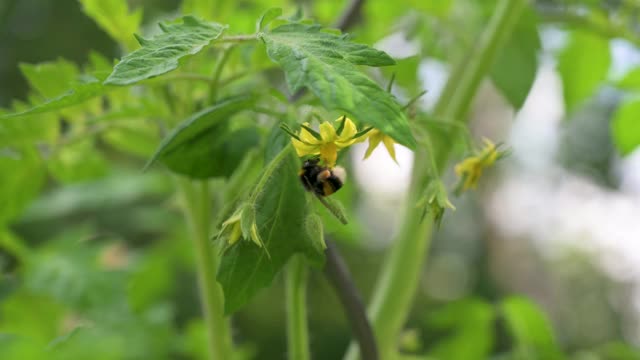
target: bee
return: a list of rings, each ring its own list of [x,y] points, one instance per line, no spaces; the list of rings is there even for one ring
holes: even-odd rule
[[[346,171],[341,167],[336,167],[332,168],[321,166],[319,157],[314,157],[305,161],[299,173],[299,176],[303,186],[308,191],[313,193],[319,197],[329,196],[339,190],[344,184],[346,177]]]

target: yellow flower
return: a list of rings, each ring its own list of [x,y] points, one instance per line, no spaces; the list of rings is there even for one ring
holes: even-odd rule
[[[485,138],[483,140],[485,144],[484,148],[472,156],[468,157],[456,165],[454,169],[456,173],[460,178],[460,182],[458,186],[458,192],[470,189],[475,189],[484,169],[492,166],[495,162],[506,154],[506,152],[501,150],[491,141]]]
[[[222,228],[219,236],[225,236],[229,247],[234,244],[240,239],[244,237],[245,239],[253,241],[258,247],[263,247],[263,243],[258,230],[257,224],[255,220],[255,212],[249,204],[243,204],[236,209],[232,216],[222,223]]]
[[[415,206],[423,209],[422,219],[428,212],[433,215],[434,224],[439,228],[446,209],[455,210],[455,206],[450,202],[445,185],[439,180],[432,180],[426,188],[423,196]]]
[[[236,243],[240,239],[242,235],[241,222],[241,216],[242,212],[240,207],[232,216],[222,223],[222,228],[220,232],[220,236],[227,236],[227,245],[232,245]]]
[[[344,116],[334,121],[339,124],[337,131],[331,122],[326,121],[319,125],[319,133],[310,128],[308,123],[304,123],[301,130],[298,135],[293,134],[292,143],[299,157],[307,155],[320,155],[321,160],[329,167],[334,167],[337,159],[337,155],[338,151],[364,139],[364,133],[359,134],[355,125],[348,117]]]
[[[382,141],[392,159],[397,163],[395,150],[394,146],[395,142],[390,136],[386,135],[377,129],[373,129],[370,133],[369,138],[368,136],[369,141],[369,145],[364,157],[365,160],[371,155],[373,151]]]

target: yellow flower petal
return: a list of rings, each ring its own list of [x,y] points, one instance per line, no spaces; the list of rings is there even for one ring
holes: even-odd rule
[[[374,129],[369,132],[368,136],[369,140],[369,146],[365,154],[365,159],[369,157],[375,148],[382,142],[387,150],[391,158],[397,163],[395,148],[394,146],[395,142],[392,138],[386,135],[377,129]]]
[[[334,167],[337,160],[337,150],[338,150],[337,146],[333,143],[329,143],[322,145],[320,149],[320,156],[322,161],[329,167]]]
[[[318,133],[320,138],[314,137],[314,133],[307,129],[309,125],[306,122],[297,135],[292,135],[292,143],[299,157],[310,155],[320,155],[325,166],[331,167],[335,166],[338,151],[349,146],[357,142],[363,141],[369,137],[370,132],[362,135],[357,138],[353,138],[358,134],[358,129],[352,120],[346,117],[341,117],[335,121],[341,129],[340,135],[337,134],[336,127],[333,123],[326,121],[320,124]],[[392,157],[396,156],[392,149]]]
[[[322,143],[322,140],[319,140],[315,137],[309,131],[302,127],[299,136],[300,140],[305,143],[313,145],[318,145]],[[304,123],[302,124],[308,127],[309,127],[309,123]]]
[[[370,130],[369,141],[369,145],[367,149],[365,154],[364,159],[367,159],[371,155],[374,150],[379,144],[382,141],[383,137],[382,133],[379,130],[375,129],[371,131]]]
[[[257,226],[258,225],[254,222],[251,226],[250,231],[250,235],[251,239],[257,246],[262,247],[263,247],[263,243],[258,231]]]
[[[465,191],[469,189],[475,189],[482,174],[484,167],[486,166],[482,158],[477,156],[473,156],[464,160],[455,166],[454,170],[457,175],[462,178],[463,183],[462,186],[462,190]]]
[[[230,233],[227,241],[229,245],[233,245],[235,243],[240,239],[242,234],[241,227],[239,222],[238,222],[234,224]]]
[[[474,167],[477,162],[477,158],[475,157],[470,157],[465,159],[461,162],[456,165],[454,169],[456,175],[461,176],[469,169],[473,167]]]
[[[331,123],[329,122],[323,122],[320,126],[320,133],[322,140],[321,142],[326,144],[331,142],[332,143],[337,139],[337,135],[335,129]]]
[[[485,137],[483,137],[483,141],[485,144],[485,149],[495,150],[496,146],[491,140]]]
[[[320,145],[309,145],[297,140],[292,138],[291,140],[294,147],[298,156],[300,157],[308,155],[312,155],[319,154],[320,152]]]
[[[384,136],[382,140],[389,154],[393,160],[397,163],[396,154],[395,152],[394,141],[391,137],[387,136]]]
[[[339,136],[337,143],[338,146],[345,144],[343,147],[350,145],[355,141],[352,138],[358,133],[356,126],[351,119],[345,117],[343,121],[341,116],[336,122],[344,121],[344,126],[342,132]],[[341,123],[338,128],[343,125]]]
[[[232,245],[240,239],[242,234],[241,229],[240,223],[241,217],[241,211],[236,211],[232,216],[222,223],[221,233],[228,234],[227,243],[230,245]]]

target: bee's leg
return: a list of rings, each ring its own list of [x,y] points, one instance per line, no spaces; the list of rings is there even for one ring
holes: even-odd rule
[[[321,183],[325,181],[330,177],[333,175],[329,169],[323,169],[317,176],[317,181]]]

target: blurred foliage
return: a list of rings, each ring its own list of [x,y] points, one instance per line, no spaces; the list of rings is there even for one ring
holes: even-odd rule
[[[215,213],[228,216],[242,193],[255,194],[256,221],[263,239],[271,241],[270,255],[282,266],[292,251],[277,249],[279,242],[309,231],[304,215],[316,207],[328,237],[341,244],[359,287],[368,298],[384,252],[366,243],[373,220],[360,217],[365,191],[349,185],[334,196],[345,205],[350,224],[344,227],[321,206],[293,201],[304,196],[296,182],[293,161],[284,164],[288,178],[274,180],[259,172],[277,155],[285,141],[277,128],[273,133],[264,125],[274,117],[291,120],[283,74],[269,61],[263,44],[182,52],[171,61],[157,64],[161,71],[138,76],[139,85],[131,89],[103,86],[116,58],[139,47],[133,32],[141,36],[143,47],[161,38],[156,22],[190,14],[208,20],[231,24],[230,35],[252,33],[261,14],[271,6],[283,6],[286,18],[298,7],[321,24],[332,25],[347,3],[340,1],[303,1],[292,3],[274,1],[152,0],[120,1],[76,0],[6,0],[0,3],[0,106],[0,172],[0,359],[52,359],[207,358],[206,331],[199,307],[192,242],[179,214],[174,179],[155,167],[143,174],[140,169],[156,160],[177,173],[214,180]],[[526,298],[512,293],[536,294],[537,283],[525,284],[515,291],[502,283],[496,271],[517,273],[522,259],[513,255],[506,269],[491,263],[498,252],[473,200],[464,199],[452,216],[447,215],[432,247],[424,274],[425,282],[397,345],[405,359],[640,359],[640,353],[624,330],[625,307],[613,308],[605,294],[620,293],[626,284],[612,282],[580,259],[566,259],[577,268],[568,273],[564,265],[536,263],[554,274],[557,299],[551,304],[540,297]],[[489,78],[511,107],[519,110],[527,99],[543,56],[553,56],[562,85],[568,115],[559,158],[571,170],[587,174],[614,188],[610,168],[613,157],[631,154],[640,144],[640,67],[619,78],[612,78],[612,37],[639,46],[638,5],[631,1],[537,1],[530,6],[496,60]],[[350,38],[367,45],[399,32],[414,48],[411,56],[395,59],[397,66],[345,77],[349,86],[379,86],[364,73],[386,85],[394,74],[393,93],[406,100],[423,90],[421,67],[425,59],[441,62],[446,70],[465,59],[494,8],[495,1],[449,0],[404,2],[367,2]],[[252,243],[244,242],[227,252],[220,281],[227,286],[257,282],[250,292],[237,294],[228,307],[234,310],[247,303],[234,317],[234,339],[239,345],[236,358],[277,359],[285,356],[283,289],[277,267],[245,273],[234,268],[237,254],[243,253],[242,261],[255,265],[264,253]],[[350,334],[336,297],[318,271],[312,271],[309,287],[311,346],[315,359],[337,359],[344,353]],[[354,49],[371,55],[361,59],[341,59],[322,65],[324,52],[354,50],[350,41],[335,47],[336,35],[316,32],[313,45],[304,38],[286,38],[286,34],[265,38],[267,49],[277,63],[290,61],[282,56],[293,48],[308,49],[319,73],[333,74],[359,64],[380,65],[391,60],[369,47]],[[300,85],[319,86],[320,101],[330,108],[341,108],[344,97],[322,98],[335,84],[327,78],[303,79],[306,69],[290,66],[286,70],[293,91]],[[387,119],[374,118],[380,107],[397,106],[385,92],[361,93],[358,109],[383,126]],[[560,49],[546,54],[542,29],[560,30],[567,39]],[[211,77],[234,88],[214,95],[225,102],[208,103]],[[310,243],[297,244],[295,251],[318,255],[316,234],[305,234]],[[390,127],[411,146],[411,134],[397,123]],[[230,96],[257,91],[270,102]],[[226,63],[224,68],[195,56],[197,52]],[[188,71],[149,78],[179,66]],[[254,190],[249,184],[264,177],[265,189]],[[295,218],[296,228],[265,224],[280,224]],[[278,238],[264,229],[279,227]],[[284,220],[271,217],[274,212],[288,215]],[[296,25],[313,34],[313,25]],[[167,34],[181,26],[171,21]]]

